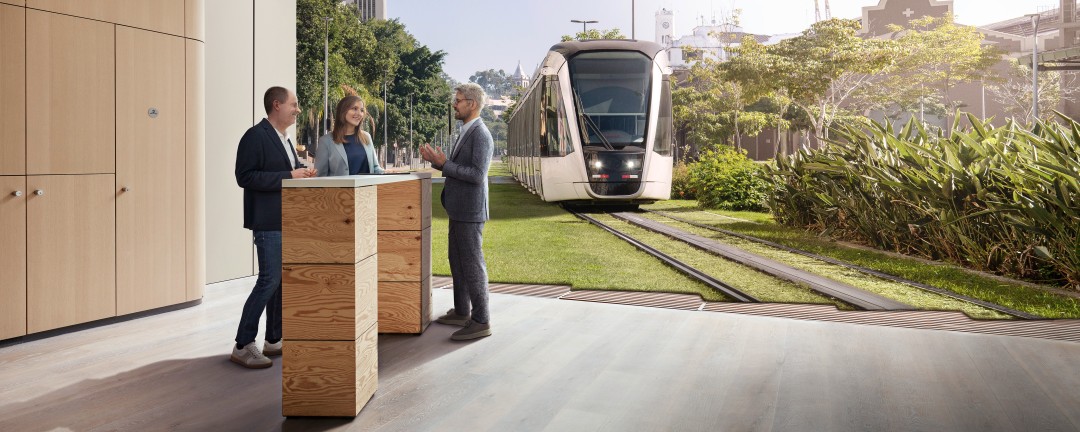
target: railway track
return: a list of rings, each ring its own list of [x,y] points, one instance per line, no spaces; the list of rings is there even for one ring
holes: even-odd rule
[[[807,287],[816,292],[863,310],[913,310],[917,308],[841,282],[798,269],[768,258],[648,219],[635,212],[611,212],[611,216],[644,229],[661,234],[757,270],[769,275]],[[999,305],[950,292],[945,290],[811,253],[764,240],[690,221],[659,212],[653,213],[685,223],[774,247],[788,252],[795,253],[838,265],[880,278],[900,283],[973,304],[1021,319],[1039,319],[1039,317]],[[680,261],[588,215],[571,208],[566,208],[574,215],[607,231],[695,279],[741,302],[758,302],[759,300]]]
[[[790,247],[767,240],[689,220],[664,212],[641,209],[641,211],[659,215],[683,223],[760,244],[791,253],[797,254],[850,269],[867,275],[902,284],[957,300],[966,302],[1017,318],[1031,320],[1044,319],[1038,316],[996,304],[897,276],[799,249]]]
[[[759,300],[676,259],[655,249],[612,227],[586,214],[567,208],[573,214],[577,217],[587,221],[609,232],[645,252],[659,259],[670,266],[714,289],[740,302],[757,303]]]

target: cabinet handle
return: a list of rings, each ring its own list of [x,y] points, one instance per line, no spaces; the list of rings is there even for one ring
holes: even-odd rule
[[[39,190],[35,190],[34,194],[38,196],[40,196],[44,195],[45,192],[43,190],[37,189]]]
[[[23,194],[23,192],[18,190],[12,193],[13,196],[17,197],[21,197]]]
[[[122,187],[121,191],[124,192],[129,192],[131,190],[130,188],[125,186],[126,187]]]

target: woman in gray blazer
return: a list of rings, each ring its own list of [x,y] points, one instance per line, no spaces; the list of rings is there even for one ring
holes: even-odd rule
[[[381,174],[385,172],[376,159],[372,138],[368,132],[362,130],[360,126],[366,119],[374,129],[374,121],[367,113],[362,99],[357,96],[351,95],[342,99],[337,105],[335,111],[333,130],[319,139],[315,160],[315,166],[319,176],[341,176],[363,174]]]

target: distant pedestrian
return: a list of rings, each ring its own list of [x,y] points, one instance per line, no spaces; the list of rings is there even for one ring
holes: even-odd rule
[[[259,275],[243,309],[232,354],[230,360],[247,368],[268,368],[273,363],[267,356],[282,355],[282,323],[281,272],[282,268],[281,199],[282,179],[315,177],[316,169],[302,167],[286,129],[294,123],[300,111],[296,95],[283,87],[272,87],[264,93],[264,108],[268,116],[258,124],[248,129],[238,145],[235,169],[236,182],[244,191],[244,227],[253,231],[253,240],[258,253]],[[265,311],[267,316],[265,342],[261,351],[255,341],[261,314]]]
[[[441,149],[426,144],[420,147],[422,158],[441,171],[445,179],[441,202],[449,218],[448,255],[453,280],[454,308],[436,320],[440,323],[465,327],[451,335],[452,340],[469,340],[491,335],[490,318],[488,303],[488,280],[482,246],[484,224],[489,219],[487,175],[494,147],[492,137],[480,116],[486,97],[482,88],[473,82],[456,86],[453,104],[456,119],[463,121],[458,141],[447,157]]]

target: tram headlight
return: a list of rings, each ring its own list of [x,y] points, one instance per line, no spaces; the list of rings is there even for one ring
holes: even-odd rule
[[[630,161],[627,161],[627,167],[631,169],[635,168],[636,164],[636,161],[632,160],[628,160]]]
[[[599,160],[594,160],[593,163],[594,168],[599,169],[601,169],[603,166],[602,162]]]

